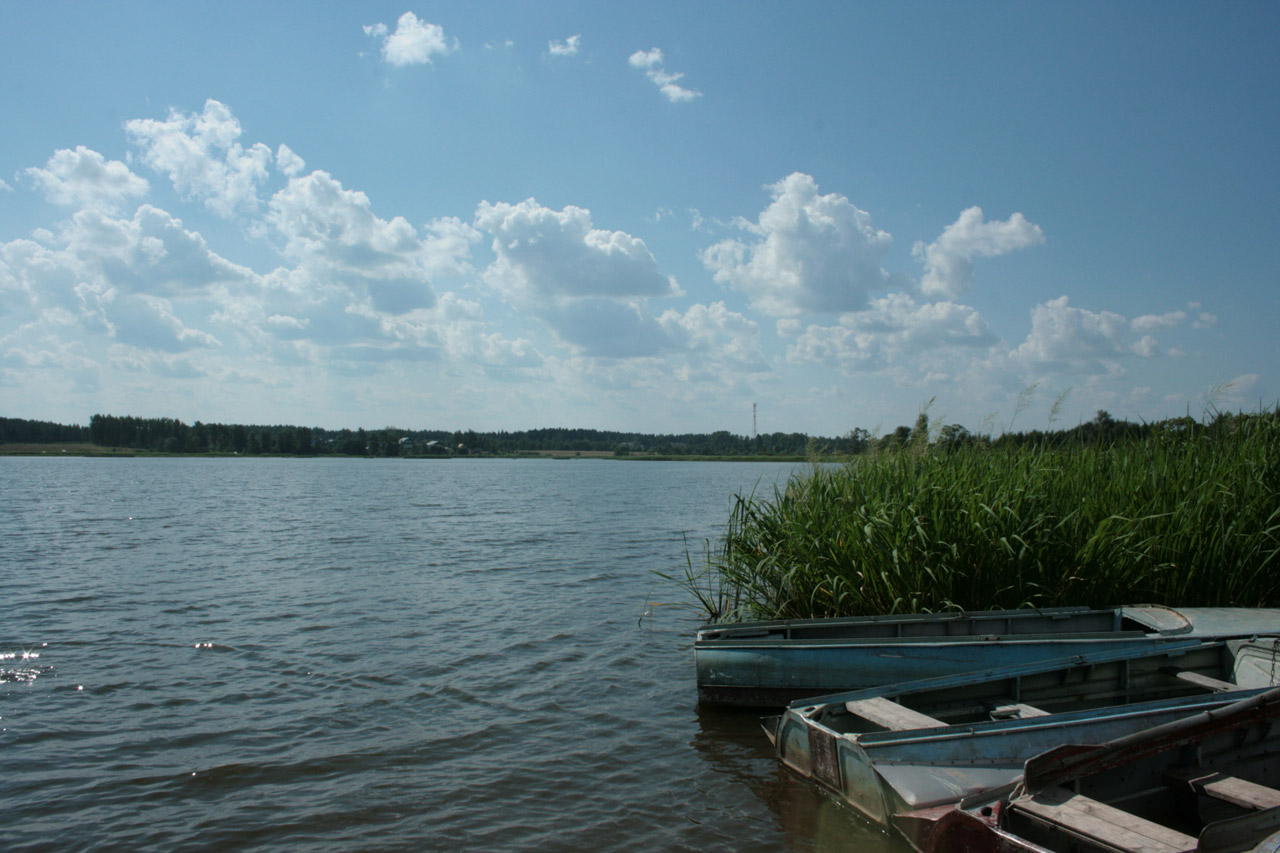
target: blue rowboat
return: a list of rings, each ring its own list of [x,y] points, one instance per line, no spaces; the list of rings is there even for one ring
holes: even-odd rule
[[[921,853],[978,853],[984,851],[1037,853],[1085,849],[1151,853],[1158,851],[1280,851],[1280,688],[1098,745],[1064,745],[1030,759],[1014,785],[969,798],[954,808],[941,807],[897,814],[891,819],[895,828]]]
[[[980,669],[1103,651],[1141,650],[1174,640],[1193,638],[1213,640],[1280,634],[1280,609],[1250,608],[1175,608],[1147,605],[1103,609],[1057,608],[709,624],[698,630],[694,650],[699,703],[778,708],[797,698]]]
[[[1061,745],[1103,743],[1263,693],[1280,682],[1280,644],[1276,641],[1204,641],[1191,639],[1133,652],[1111,651],[826,696],[794,704],[782,715],[765,721],[779,761],[796,772],[819,783],[877,823],[888,827],[892,815],[946,806],[1016,781],[1028,759]]]

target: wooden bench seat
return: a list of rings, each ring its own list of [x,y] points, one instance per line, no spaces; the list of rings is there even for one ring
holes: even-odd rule
[[[846,711],[883,728],[893,731],[900,731],[945,726],[941,721],[882,697],[868,699],[845,702]]]
[[[996,720],[1013,718],[1022,719],[1033,717],[1047,716],[1049,712],[1024,703],[1014,703],[998,706],[992,710],[991,717]]]
[[[1259,810],[1280,807],[1280,790],[1238,778],[1215,773],[1204,777],[1188,780],[1194,790],[1198,793],[1248,809]]]
[[[1100,842],[1127,853],[1182,853],[1196,850],[1198,842],[1196,838],[1062,788],[1052,788],[1035,795],[1014,801],[1009,808],[1014,812],[1049,829],[1058,829],[1073,835]]]
[[[1180,680],[1217,692],[1223,692],[1239,690],[1239,686],[1233,683],[1214,678],[1191,671],[1179,670],[1173,673]]]

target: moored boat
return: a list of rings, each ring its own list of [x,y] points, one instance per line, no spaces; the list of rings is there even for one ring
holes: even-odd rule
[[[694,646],[698,698],[701,703],[778,708],[797,698],[993,667],[1099,652],[1151,648],[1173,640],[1192,638],[1215,640],[1280,634],[1280,608],[1178,608],[1144,605],[1107,608],[1057,608],[711,624],[698,630]]]
[[[966,798],[1013,783],[1031,758],[1063,744],[1102,743],[1207,711],[1213,711],[1267,691],[1280,681],[1276,641],[1205,641],[1192,639],[1134,651],[1109,651],[843,693],[800,702],[766,724],[778,758],[794,771],[819,783],[880,825],[888,826],[893,815],[952,805]]]
[[[1160,853],[1178,851],[1274,851],[1280,848],[1280,688],[1229,705],[1096,745],[1065,745],[1029,759],[1015,784],[972,797],[955,808],[922,809],[893,816],[893,825],[918,850],[929,853],[1112,851],[1116,853]]]

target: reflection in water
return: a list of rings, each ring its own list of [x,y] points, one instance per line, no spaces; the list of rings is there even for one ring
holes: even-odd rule
[[[761,725],[761,712],[738,709],[713,709],[699,706],[697,714],[698,728],[694,735],[693,745],[699,756],[717,773],[726,775],[752,792],[776,818],[786,840],[788,850],[833,853],[856,851],[860,853],[902,853],[906,847],[813,783],[790,772],[777,761]]]

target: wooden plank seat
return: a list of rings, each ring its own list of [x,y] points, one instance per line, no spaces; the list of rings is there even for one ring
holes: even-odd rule
[[[1016,800],[1009,806],[1012,811],[1051,831],[1056,830],[1127,853],[1183,853],[1196,850],[1198,842],[1196,838],[1167,827],[1062,788],[1051,788],[1032,796]]]
[[[1178,679],[1215,692],[1222,692],[1238,690],[1239,686],[1235,684],[1191,671],[1178,670],[1173,673]]]
[[[1195,792],[1247,809],[1262,810],[1280,806],[1280,790],[1246,780],[1217,773],[1187,780]]]
[[[1049,712],[1024,703],[1012,703],[995,707],[991,712],[992,720],[1011,719],[1023,719],[1032,717],[1047,716]]]
[[[943,722],[892,701],[883,697],[876,697],[867,699],[849,701],[844,704],[848,712],[869,721],[878,726],[893,731],[900,731],[945,726]]]

